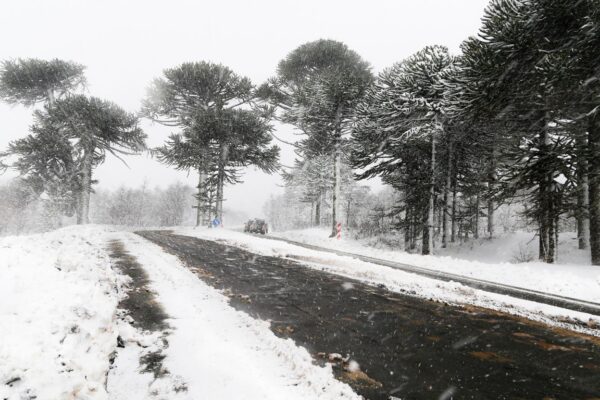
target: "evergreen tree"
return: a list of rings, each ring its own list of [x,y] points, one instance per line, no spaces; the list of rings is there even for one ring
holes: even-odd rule
[[[78,190],[77,213],[79,223],[85,224],[89,222],[89,201],[93,183],[92,174],[95,167],[104,162],[107,152],[119,157],[124,154],[134,154],[143,149],[146,136],[138,126],[138,119],[113,103],[96,98],[77,95],[55,101],[54,106],[46,105],[43,111],[36,112],[31,135],[28,139],[34,142],[44,135],[60,141],[64,144],[53,163],[61,165],[61,156],[66,160],[74,160],[75,167],[65,161],[65,173],[59,168],[59,174],[68,176],[69,187],[77,186]],[[24,170],[28,169],[27,164],[39,163],[39,159],[43,152],[34,151],[31,158],[19,157]],[[20,147],[14,147],[14,155],[25,156],[26,154],[18,151]]]
[[[55,135],[48,130],[32,127],[32,134],[25,138],[11,143],[7,151],[0,153],[0,170],[14,167],[24,178],[23,183],[31,185],[31,190],[39,196],[45,194],[47,199],[46,206],[51,209],[71,216],[75,207],[76,195],[79,191],[75,171],[76,161],[70,148],[70,143],[63,137]],[[63,60],[18,59],[3,61],[0,65],[0,99],[10,104],[22,104],[26,106],[32,106],[38,103],[43,103],[50,107],[54,105],[57,98],[62,98],[85,85],[84,66]],[[13,163],[7,161],[12,154],[20,157]]]
[[[42,102],[52,102],[56,99],[68,94],[85,85],[84,66],[78,64],[57,59],[50,60],[30,59],[4,60],[0,65],[0,98],[10,104],[22,104],[29,106]]]
[[[423,161],[424,152],[428,152],[428,163],[429,173],[423,174],[422,166],[414,166],[405,170],[407,181],[417,180],[412,187],[420,192],[407,198],[416,200],[412,210],[423,223],[423,232],[422,254],[431,254],[433,247],[434,209],[436,201],[436,178],[438,166],[436,160],[440,139],[445,131],[445,108],[443,88],[438,84],[454,60],[443,46],[430,46],[416,53],[404,61],[381,73],[375,86],[370,90],[362,103],[357,108],[357,119],[353,133],[354,147],[353,158],[355,167],[364,169],[363,177],[377,175],[392,177],[401,163],[410,163],[416,159]],[[427,151],[423,145],[425,141],[429,144]],[[421,201],[424,197],[428,199],[426,205]]]
[[[301,45],[279,63],[276,76],[260,88],[259,93],[281,111],[279,118],[284,122],[293,124],[309,137],[303,145],[309,153],[317,151],[322,154],[329,154],[333,160],[332,217],[332,236],[336,235],[336,224],[340,222],[341,176],[344,136],[350,129],[354,107],[372,81],[370,66],[355,52],[349,49],[345,44],[331,40],[319,40]]]
[[[197,168],[199,173],[198,212],[198,222],[203,211],[210,191],[209,177],[216,166],[216,214],[222,221],[223,207],[223,187],[226,182],[233,183],[238,181],[237,176],[238,168],[254,165],[269,173],[275,170],[279,149],[275,146],[269,147],[271,127],[259,111],[239,108],[253,101],[254,91],[251,81],[247,78],[239,76],[223,65],[205,62],[185,63],[176,68],[164,70],[164,78],[155,80],[151,86],[142,111],[145,116],[166,125],[181,127],[184,131],[181,136],[175,137],[158,151],[163,160],[182,169]]]

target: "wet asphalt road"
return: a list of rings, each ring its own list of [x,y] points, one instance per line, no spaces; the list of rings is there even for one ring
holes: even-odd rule
[[[264,320],[271,320],[271,328],[278,336],[291,338],[309,350],[318,362],[324,362],[329,353],[339,353],[359,363],[361,372],[349,372],[344,362],[335,362],[334,368],[337,378],[348,383],[359,393],[371,400],[392,398],[404,399],[573,399],[600,400],[600,340],[564,331],[503,314],[472,307],[461,308],[394,293],[345,278],[304,267],[295,262],[279,258],[262,256],[216,242],[175,235],[162,231],[145,231],[137,233],[176,255],[203,280],[230,295],[232,306]]]

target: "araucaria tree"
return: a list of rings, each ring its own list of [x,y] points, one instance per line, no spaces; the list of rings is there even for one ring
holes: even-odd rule
[[[307,136],[302,145],[305,158],[315,154],[327,154],[333,159],[332,217],[332,236],[336,234],[336,224],[341,221],[341,175],[340,171],[345,142],[345,138],[349,133],[356,103],[360,100],[373,80],[369,64],[343,43],[331,40],[319,40],[301,45],[280,62],[277,69],[277,75],[260,88],[259,94],[280,110],[278,118],[283,122],[292,124]]]
[[[56,99],[68,94],[85,85],[86,81],[84,74],[85,67],[76,63],[55,59],[49,61],[37,59],[20,59],[3,61],[0,66],[0,98],[10,104],[20,104],[31,106],[37,103],[51,103]]]
[[[436,199],[436,177],[439,168],[436,160],[439,144],[444,136],[447,123],[445,116],[444,89],[440,84],[441,80],[454,61],[445,47],[430,45],[402,62],[380,74],[376,84],[369,90],[367,95],[357,108],[357,117],[353,132],[354,147],[353,158],[355,167],[364,169],[362,177],[380,175],[390,182],[398,178],[397,173],[404,174],[403,185],[405,193],[415,192],[406,197],[409,207],[409,213],[422,222],[422,254],[430,254],[433,249],[434,210]],[[429,167],[426,173],[423,168],[412,165],[416,158]]]
[[[11,143],[8,150],[0,155],[7,159],[12,155],[19,156],[13,164],[9,161],[0,161],[0,167],[7,168],[11,166],[20,171],[26,183],[34,193],[48,195],[47,207],[58,210],[61,214],[71,215],[74,209],[78,191],[77,184],[73,179],[75,175],[76,161],[65,138],[56,136],[49,132],[38,130],[24,139]],[[19,104],[31,106],[41,103],[51,107],[56,100],[71,94],[85,85],[84,66],[76,63],[62,60],[19,59],[3,61],[0,65],[0,99],[12,105]]]
[[[137,116],[126,112],[115,104],[92,97],[75,95],[56,100],[52,105],[45,105],[44,110],[35,112],[35,120],[28,137],[12,142],[8,151],[19,158],[16,165],[25,177],[30,174],[44,176],[35,167],[50,150],[39,148],[45,145],[54,146],[56,153],[49,161],[48,167],[57,169],[67,174],[66,179],[71,189],[77,193],[76,211],[78,224],[87,224],[89,220],[89,204],[93,181],[93,169],[105,160],[107,152],[117,156],[136,153],[144,149],[146,136],[138,125]],[[40,145],[28,153],[23,149],[28,149],[27,144],[38,143]]]
[[[166,144],[156,150],[160,160],[181,169],[198,171],[199,177],[197,200],[198,204],[197,224],[204,222],[212,208],[212,187],[216,187],[215,194],[215,213],[222,221],[223,211],[223,184],[239,182],[239,168],[252,165],[270,173],[276,169],[279,151],[278,147],[270,145],[272,127],[259,111],[250,107],[254,96],[254,88],[249,78],[241,77],[225,66],[206,62],[183,63],[175,68],[165,70],[163,78],[155,79],[143,104],[142,112],[147,118],[169,126],[179,126],[183,131],[172,136]]]

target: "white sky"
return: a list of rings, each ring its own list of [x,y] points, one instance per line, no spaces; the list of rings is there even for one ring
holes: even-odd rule
[[[197,0],[4,0],[0,5],[0,59],[26,57],[71,59],[87,66],[88,94],[114,101],[129,111],[137,111],[149,82],[166,68],[175,66],[183,62],[205,60],[224,64],[258,84],[273,75],[278,61],[300,44],[321,38],[341,40],[372,64],[375,73],[408,56],[426,45],[443,44],[456,54],[461,41],[477,32],[487,0],[300,0],[209,1]],[[138,186],[145,180],[152,186],[164,186],[178,179],[195,185],[196,175],[172,170],[145,156],[127,158],[129,168],[112,157],[94,173],[100,188],[113,189],[121,185]],[[249,168],[243,184],[225,188],[226,206],[254,215],[261,214],[263,204],[271,194],[281,192],[279,176],[269,176]],[[0,104],[0,149],[4,149],[10,141],[26,135],[31,121],[31,109]],[[150,146],[160,145],[173,129],[145,123]],[[282,163],[290,165],[293,159],[293,151],[280,143],[282,150]],[[291,127],[278,127],[278,137],[292,138]]]

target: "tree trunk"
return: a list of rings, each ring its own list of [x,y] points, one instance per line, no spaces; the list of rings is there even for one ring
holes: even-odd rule
[[[586,249],[589,247],[590,237],[589,204],[589,192],[588,169],[587,142],[586,134],[582,132],[576,136],[577,158],[577,217],[577,229],[578,245],[579,249]]]
[[[320,193],[317,199],[315,207],[315,226],[320,226],[321,216],[321,208],[322,194]]]
[[[206,211],[207,213],[206,206],[206,175],[205,171],[200,167],[198,171],[199,176],[197,196],[197,206],[196,227],[207,224]]]
[[[423,235],[423,239],[422,254],[426,255],[432,253],[433,247],[434,208],[435,194],[435,185],[436,151],[436,137],[435,133],[431,133],[431,169],[429,201],[426,225],[424,234]]]
[[[444,196],[443,219],[442,223],[443,227],[442,242],[442,248],[446,248],[450,234],[450,227],[449,218],[451,214],[451,210],[452,204],[450,197],[450,192],[452,184],[452,176],[453,154],[453,143],[450,141],[448,145],[448,167],[446,173],[446,180],[444,190]]]
[[[410,224],[410,209],[407,207],[405,211],[404,220],[404,251],[408,251],[410,247],[410,228],[409,230]]]
[[[334,120],[335,138],[334,163],[333,169],[334,177],[334,184],[332,196],[332,229],[330,237],[335,237],[337,234],[337,223],[342,221],[338,221],[341,217],[339,214],[340,209],[339,205],[341,186],[341,161],[342,151],[341,147],[342,143],[342,129],[341,125],[342,121],[343,105],[339,104],[336,111],[335,122]]]
[[[487,203],[487,224],[488,236],[491,240],[494,236],[495,230],[494,222],[495,224],[494,219],[495,205],[493,200],[489,199]]]
[[[225,143],[221,143],[220,150],[219,162],[218,167],[218,179],[216,201],[216,212],[217,216],[221,223],[223,223],[223,200],[225,173],[225,168],[228,160],[229,152],[229,144]]]
[[[558,213],[555,216],[554,225],[555,243],[554,258],[553,262],[557,263],[558,259],[559,241],[559,225],[560,221]]]
[[[81,192],[76,194],[75,202],[75,206],[76,224],[79,225],[83,224],[82,211],[82,206],[81,208],[82,202],[82,194]]]
[[[543,171],[539,184],[538,201],[538,218],[540,226],[540,243],[539,256],[540,260],[549,263],[553,263],[554,253],[554,195],[552,191],[553,174],[552,171]],[[540,134],[540,157],[546,157],[549,152],[550,142],[550,138],[547,127],[548,118],[543,118],[543,123]]]
[[[335,237],[337,234],[337,224],[341,217],[340,209],[339,205],[341,184],[340,170],[341,158],[341,149],[336,149],[334,156],[334,185],[332,195],[332,230],[331,237]]]
[[[456,241],[457,226],[456,222],[457,202],[457,179],[456,162],[455,167],[453,172],[452,191],[451,227],[451,233],[450,242],[453,243]]]
[[[351,199],[348,199],[347,201],[346,214],[346,229],[348,229],[350,225],[349,223],[350,221],[351,203]]]
[[[491,240],[494,236],[495,232],[495,222],[494,218],[495,208],[495,204],[493,198],[493,194],[495,189],[497,176],[496,171],[496,160],[497,156],[496,141],[494,134],[491,156],[490,168],[488,174],[488,189],[487,212],[487,226],[488,236]]]
[[[590,239],[591,259],[593,265],[600,265],[600,155],[600,116],[596,113],[589,117],[588,136],[588,168],[589,190]]]
[[[555,225],[554,212],[555,214],[554,206],[554,202],[551,198],[548,205],[549,206],[548,211],[546,215],[546,220],[548,236],[548,251],[546,257],[546,263],[554,263],[556,245],[555,240]]]
[[[55,96],[54,91],[53,89],[49,89],[47,90],[48,100],[48,104],[51,106],[53,106],[55,102]]]
[[[85,149],[83,157],[82,174],[82,185],[80,201],[80,224],[89,224],[89,207],[91,187],[92,176],[93,158],[93,149]]]
[[[476,195],[475,210],[475,215],[473,231],[474,237],[476,239],[480,238],[479,237],[479,223],[480,205],[480,201],[479,188],[478,191]]]
[[[423,255],[427,255],[431,253],[431,231],[429,223],[429,219],[432,213],[428,209],[423,217],[422,226],[423,224],[422,235],[422,247],[421,252]],[[431,205],[429,203],[429,208]]]

